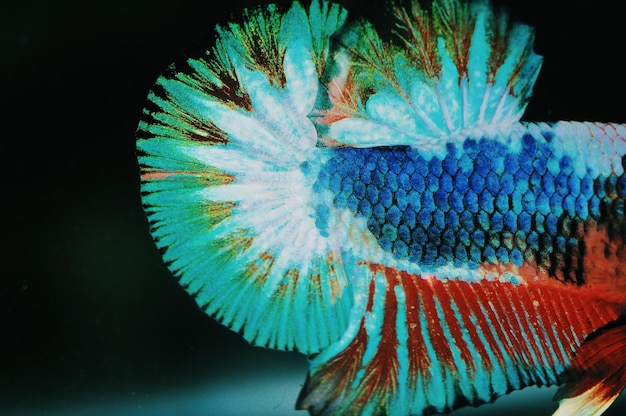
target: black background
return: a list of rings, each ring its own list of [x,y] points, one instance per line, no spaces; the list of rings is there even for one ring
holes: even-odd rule
[[[141,210],[134,134],[148,91],[161,70],[175,60],[195,55],[212,42],[214,24],[227,21],[233,12],[258,1],[194,2],[186,0],[62,2],[28,0],[0,6],[1,78],[0,142],[2,210],[0,304],[0,414],[73,414],[139,414],[289,414],[306,372],[306,360],[302,356],[251,348],[239,337],[202,314],[164,267],[148,233],[148,225]],[[544,57],[544,65],[524,119],[538,121],[563,119],[626,122],[626,91],[623,16],[615,2],[600,1],[556,7],[553,1],[497,1],[508,6],[516,17],[536,27],[536,51]],[[552,391],[540,390],[504,402],[504,412],[526,414],[536,409],[546,415],[555,406],[549,401]],[[351,12],[378,20],[383,6],[353,0],[343,2]],[[288,391],[268,390],[269,381],[283,379],[291,383]],[[197,391],[199,402],[188,407],[184,398]],[[623,398],[608,414],[621,414],[626,408]],[[487,414],[487,407],[458,414]],[[220,407],[222,399],[242,407]],[[237,389],[250,382],[250,390]]]

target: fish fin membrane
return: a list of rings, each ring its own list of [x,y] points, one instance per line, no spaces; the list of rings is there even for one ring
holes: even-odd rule
[[[407,414],[418,415],[447,412],[462,406],[486,404],[511,391],[530,385],[549,385],[558,383],[576,348],[589,334],[617,317],[617,310],[573,286],[548,284],[536,285],[484,280],[473,282],[436,276],[417,275],[378,265],[364,264],[358,274],[365,277],[363,282],[354,286],[356,302],[352,313],[351,324],[343,337],[312,358],[308,378],[300,394],[297,407],[308,410],[311,415],[353,414],[366,415]],[[624,360],[618,363],[623,370]]]
[[[506,13],[494,10],[485,2],[463,2],[459,0],[435,0],[430,8],[422,7],[418,1],[404,2],[407,6],[395,5],[392,10],[396,28],[391,39],[384,39],[372,24],[365,22],[356,23],[342,32],[335,55],[334,65],[326,71],[327,96],[318,113],[317,124],[328,147],[362,147],[404,145],[419,147],[421,151],[442,149],[450,136],[480,128],[483,135],[490,127],[497,130],[510,126],[521,118],[543,60],[533,52],[533,33],[531,27],[511,21]]]
[[[559,402],[559,407],[553,416],[583,416],[601,415],[618,397],[626,386],[626,319],[622,318],[593,333],[583,344],[576,354],[566,374],[573,380],[561,386],[554,399]]]
[[[314,0],[307,11],[297,2],[282,15],[271,6],[246,13],[244,22],[220,27],[214,48],[205,56],[171,68],[157,80],[138,130],[137,146],[142,176],[142,197],[153,235],[170,269],[203,310],[257,346],[314,353],[343,335],[352,301],[338,245],[331,236],[322,236],[315,224],[316,195],[311,189],[327,150],[317,148],[317,131],[307,116],[313,107],[319,87],[318,79],[326,64],[329,37],[343,24],[347,14],[338,6]]]

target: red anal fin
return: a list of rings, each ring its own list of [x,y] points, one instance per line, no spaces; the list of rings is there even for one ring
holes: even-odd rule
[[[614,303],[607,303],[593,290],[545,280],[524,284],[486,280],[475,282],[447,279],[442,276],[423,277],[379,265],[367,264],[360,271],[359,277],[371,279],[363,288],[367,293],[356,294],[362,301],[353,309],[349,328],[342,338],[311,359],[311,372],[298,401],[298,408],[308,410],[313,415],[354,414],[375,415],[398,414],[424,414],[450,411],[462,404],[476,405],[490,401],[512,390],[535,384],[544,385],[562,382],[563,371],[571,367],[574,354],[590,334],[618,318],[621,309]],[[620,392],[624,379],[626,330],[609,330],[599,338],[606,354],[617,348],[621,372],[615,374],[603,372],[611,384],[610,393]],[[590,340],[581,357],[581,370],[586,371],[595,365],[590,360],[598,345]]]
[[[626,318],[621,318],[600,329],[589,337],[578,350],[566,374],[567,379],[573,380],[562,386],[555,397],[559,402],[559,407],[553,416],[584,416],[599,415],[603,413],[620,394],[626,386]]]

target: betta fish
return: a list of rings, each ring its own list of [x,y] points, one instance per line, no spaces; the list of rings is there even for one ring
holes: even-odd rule
[[[136,133],[142,198],[154,239],[167,266],[203,311],[256,346],[301,352],[309,357],[309,374],[295,406],[314,415],[424,415],[492,402],[499,397],[531,385],[558,385],[556,415],[601,415],[626,386],[626,184],[626,125],[592,122],[521,122],[543,59],[533,51],[533,30],[483,1],[436,0],[422,6],[417,0],[389,4],[390,27],[381,28],[363,19],[353,18],[340,5],[314,0],[309,5],[265,6],[245,11],[241,21],[216,27],[215,44],[203,55],[171,66],[156,80]]]

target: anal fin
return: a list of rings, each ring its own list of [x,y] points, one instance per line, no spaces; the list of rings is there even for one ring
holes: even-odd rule
[[[376,416],[389,415],[423,415],[449,412],[462,406],[489,403],[513,390],[532,385],[551,385],[572,380],[571,390],[566,389],[563,397],[571,397],[557,416],[598,414],[619,394],[626,381],[626,321],[619,325],[621,308],[615,303],[607,303],[589,289],[540,281],[521,284],[485,279],[473,282],[447,278],[442,275],[417,275],[385,266],[363,262],[361,269],[353,271],[362,278],[360,287],[355,287],[355,303],[351,313],[350,324],[342,337],[311,358],[309,375],[298,400],[297,409],[307,409],[311,415],[355,414]],[[570,378],[564,379],[564,371],[579,369]],[[595,414],[583,404],[591,400]],[[568,411],[580,408],[579,413]]]
[[[557,393],[555,400],[559,401],[559,407],[553,416],[585,416],[600,415],[615,401],[626,386],[626,318],[622,317],[600,329],[589,337],[578,350],[572,362],[567,376],[572,380],[562,386]]]

